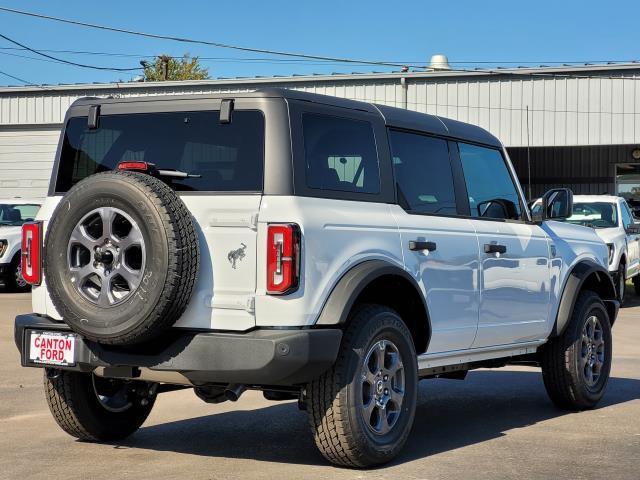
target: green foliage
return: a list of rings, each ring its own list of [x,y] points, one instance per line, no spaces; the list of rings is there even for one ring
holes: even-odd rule
[[[141,62],[144,68],[144,81],[163,81],[200,80],[209,78],[208,68],[202,66],[199,61],[198,57],[192,57],[186,52],[183,57],[178,59],[167,55],[159,55],[154,62]]]

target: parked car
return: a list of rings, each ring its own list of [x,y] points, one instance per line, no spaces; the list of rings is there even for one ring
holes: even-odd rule
[[[13,291],[28,291],[31,287],[23,278],[21,272],[21,226],[26,222],[34,220],[41,205],[40,201],[17,198],[11,199],[0,199],[0,281]]]
[[[608,248],[593,230],[557,220],[572,215],[572,193],[558,188],[543,197],[545,217],[533,223],[508,155],[500,141],[481,128],[452,120],[389,107],[293,91],[270,89],[247,93],[174,97],[80,99],[68,111],[46,202],[34,222],[23,226],[24,242],[29,245],[23,275],[33,285],[33,312],[15,318],[15,339],[24,366],[44,368],[45,396],[59,426],[72,436],[89,441],[115,441],[134,433],[146,419],[159,393],[189,387],[205,402],[236,401],[245,389],[261,389],[268,400],[295,400],[307,411],[317,447],[328,460],[341,466],[368,467],[392,460],[404,446],[414,421],[419,380],[438,377],[463,379],[468,370],[518,364],[540,365],[549,398],[562,409],[577,410],[594,408],[605,391],[612,358],[611,330],[619,305],[608,271]]]
[[[578,195],[574,197],[573,215],[565,220],[573,224],[586,226],[594,229],[600,238],[606,243],[609,250],[608,268],[616,286],[617,295],[620,302],[624,302],[626,281],[632,278],[636,293],[640,295],[640,231],[640,225],[635,222],[630,208],[625,199],[617,196],[599,195]],[[541,200],[537,200],[531,209],[534,214],[539,213],[542,204]]]

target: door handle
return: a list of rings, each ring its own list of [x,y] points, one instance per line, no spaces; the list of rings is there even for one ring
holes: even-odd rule
[[[484,244],[484,251],[486,254],[497,253],[502,254],[506,253],[507,249],[508,248],[504,245],[496,244]]]
[[[435,242],[429,241],[409,241],[409,249],[412,251],[421,251],[426,250],[430,252],[436,250],[437,246]]]

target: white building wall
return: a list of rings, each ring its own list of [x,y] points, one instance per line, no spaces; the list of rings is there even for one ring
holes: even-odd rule
[[[67,109],[75,99],[88,96],[138,96],[170,94],[229,93],[271,86],[288,88],[405,108],[459,120],[481,126],[500,138],[507,147],[532,146],[564,146],[626,144],[640,144],[640,65],[630,65],[601,68],[599,72],[575,72],[555,77],[520,75],[461,74],[457,72],[283,77],[180,82],[78,85],[36,88],[32,87],[0,88],[0,196],[17,193],[37,193],[41,197],[46,190],[42,185],[51,167],[60,129]],[[14,178],[20,175],[18,165],[35,172],[32,179]],[[622,76],[626,78],[571,78],[567,77],[585,77],[591,75]],[[544,72],[558,69],[537,69]]]

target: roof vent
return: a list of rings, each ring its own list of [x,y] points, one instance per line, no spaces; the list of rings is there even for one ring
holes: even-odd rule
[[[433,70],[450,70],[451,68],[449,64],[447,56],[442,54],[436,54],[431,57],[430,65],[429,68]]]

